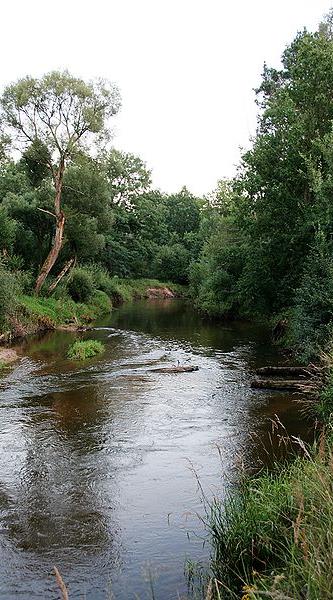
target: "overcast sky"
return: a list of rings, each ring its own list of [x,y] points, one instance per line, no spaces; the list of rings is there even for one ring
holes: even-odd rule
[[[167,192],[177,191],[184,185],[198,195],[214,189],[218,178],[232,176],[240,156],[240,146],[246,147],[250,136],[255,130],[256,109],[253,90],[259,83],[264,61],[277,67],[283,49],[304,26],[314,30],[333,2],[324,0],[92,0],[3,0],[1,7],[2,24],[0,42],[1,67],[0,82],[1,87],[26,74],[39,75],[50,70],[67,68],[70,72],[83,78],[102,77],[118,83],[122,97],[122,111],[116,119],[114,145],[120,149],[139,154],[153,171],[153,184]]]

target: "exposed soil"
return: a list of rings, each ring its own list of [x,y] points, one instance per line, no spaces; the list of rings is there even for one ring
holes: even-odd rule
[[[158,298],[166,299],[169,298],[175,298],[176,296],[169,288],[165,287],[163,288],[148,288],[146,292],[147,296],[147,298],[151,299]]]
[[[14,349],[6,348],[0,348],[0,363],[5,364],[10,364],[16,361],[19,357],[17,353]]]

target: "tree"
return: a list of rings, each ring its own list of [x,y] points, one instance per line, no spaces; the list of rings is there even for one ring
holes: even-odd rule
[[[103,152],[100,157],[100,161],[109,185],[110,203],[117,206],[122,205],[128,208],[131,208],[136,198],[149,189],[151,182],[151,173],[147,168],[144,162],[136,155],[129,153],[124,153],[113,148],[110,152]]]
[[[2,121],[5,133],[11,133],[20,150],[33,146],[29,158],[46,165],[52,177],[54,188],[54,212],[40,209],[52,215],[56,222],[55,233],[51,248],[38,274],[35,290],[38,294],[45,280],[57,259],[63,243],[65,216],[62,206],[62,194],[65,169],[79,147],[92,140],[97,142],[107,134],[107,120],[118,111],[120,104],[118,91],[113,85],[100,81],[93,83],[87,83],[80,79],[73,77],[67,71],[48,73],[40,79],[26,77],[6,88],[0,101]]]

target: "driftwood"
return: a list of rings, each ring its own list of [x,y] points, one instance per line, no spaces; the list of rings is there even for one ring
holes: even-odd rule
[[[309,378],[311,375],[311,370],[304,367],[290,366],[268,366],[264,367],[256,369],[256,374],[261,375],[276,376],[285,377],[302,378],[302,377]]]
[[[148,370],[151,372],[162,373],[178,373],[189,372],[198,371],[200,367],[196,366],[175,366],[173,367],[161,367]]]
[[[48,290],[48,294],[51,294],[59,283],[69,270],[74,264],[76,259],[72,258],[65,264],[65,265],[61,271],[58,275],[53,283],[49,286]]]
[[[291,390],[295,391],[304,392],[312,389],[312,382],[309,380],[301,380],[303,381],[295,380],[288,380],[266,379],[256,379],[251,382],[251,388],[258,389],[286,390]]]
[[[56,580],[57,583],[61,592],[62,600],[69,600],[68,592],[65,584],[59,571],[55,565],[54,568],[54,569]]]

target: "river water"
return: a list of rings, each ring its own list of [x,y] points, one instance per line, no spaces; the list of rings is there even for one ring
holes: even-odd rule
[[[29,339],[19,349],[23,356],[14,370],[0,379],[0,598],[32,598],[57,599],[59,594],[52,570],[56,564],[68,586],[70,599],[141,599],[170,600],[189,597],[184,569],[186,560],[207,562],[209,554],[209,543],[201,518],[204,514],[201,485],[208,499],[218,495],[223,498],[241,458],[254,465],[267,456],[262,446],[271,428],[271,419],[276,413],[292,435],[306,434],[308,425],[300,420],[299,409],[288,395],[250,390],[251,373],[255,367],[282,361],[270,343],[267,329],[245,324],[220,324],[204,321],[183,301],[145,301],[123,305],[93,331],[82,334],[51,332],[42,337]],[[83,363],[72,362],[65,358],[68,347],[78,337],[94,337],[104,342],[106,350],[102,356]],[[177,363],[199,365],[199,370],[193,373],[157,374],[148,369]]]

